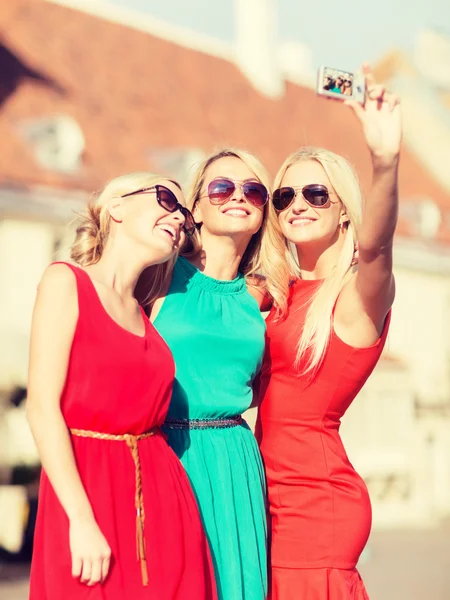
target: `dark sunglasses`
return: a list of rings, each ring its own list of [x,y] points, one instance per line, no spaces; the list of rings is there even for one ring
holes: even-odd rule
[[[178,209],[185,218],[185,222],[182,227],[185,234],[189,237],[193,235],[196,229],[196,226],[194,218],[192,214],[189,210],[179,203],[174,193],[166,187],[162,185],[156,185],[151,187],[141,189],[127,193],[121,196],[123,198],[134,195],[148,193],[152,191],[156,191],[156,198],[159,205],[169,213],[175,213]]]
[[[246,200],[255,207],[261,208],[267,203],[269,196],[268,192],[265,186],[259,182],[249,181],[242,182],[238,181],[233,181],[226,178],[216,178],[208,184],[208,196],[212,204],[217,205],[222,205],[229,201],[238,186],[240,187]]]
[[[283,187],[274,191],[272,200],[274,208],[278,211],[285,211],[294,201],[298,191],[300,191],[305,201],[313,208],[327,208],[330,204],[329,192],[326,186],[321,184],[309,184],[303,187]]]

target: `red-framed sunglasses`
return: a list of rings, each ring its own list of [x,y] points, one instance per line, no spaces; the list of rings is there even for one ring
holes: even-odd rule
[[[229,201],[238,187],[240,187],[245,198],[252,205],[259,208],[263,207],[267,202],[269,198],[268,191],[264,185],[255,181],[236,181],[226,178],[219,177],[211,181],[208,186],[207,191],[210,202],[214,205],[223,205]]]
[[[272,199],[272,202],[275,209],[280,212],[286,210],[294,201],[299,191],[302,195],[307,204],[314,208],[325,208],[329,207],[331,203],[330,198],[330,193],[327,187],[321,184],[309,184],[302,187],[282,187],[274,191]]]
[[[173,192],[165,186],[157,184],[153,186],[127,193],[121,196],[123,198],[134,195],[150,193],[155,190],[156,194],[156,199],[159,205],[169,213],[175,213],[178,209],[185,218],[185,222],[182,227],[183,231],[189,238],[193,235],[196,229],[196,224],[192,213],[185,207],[178,202],[178,200]]]

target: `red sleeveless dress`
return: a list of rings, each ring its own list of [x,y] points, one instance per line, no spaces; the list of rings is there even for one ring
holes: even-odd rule
[[[129,445],[124,441],[72,436],[73,449],[78,469],[97,521],[112,550],[112,560],[109,574],[105,583],[89,587],[71,576],[71,562],[68,519],[45,473],[41,480],[30,584],[30,600],[213,600],[217,598],[211,560],[193,492],[181,463],[166,442],[165,436],[157,429],[156,434],[139,440],[137,444],[145,521],[143,530],[149,586],[144,586],[136,541],[136,463]],[[88,274],[80,268],[68,264],[75,275],[78,289],[79,316],[73,341],[66,383],[61,400],[62,411],[68,428],[121,436],[127,434],[138,436],[163,424],[168,408],[174,376],[174,364],[170,350],[142,312],[146,330],[143,337],[131,333],[114,321],[105,310]]]
[[[374,368],[381,354],[387,336],[390,315],[386,320],[382,336],[371,348],[359,349],[346,345],[333,331],[323,363],[315,379],[309,385],[306,377],[299,377],[293,368],[298,338],[306,315],[308,301],[316,291],[320,281],[297,280],[290,290],[288,317],[283,321],[276,322],[272,311],[267,318],[266,351],[261,374],[261,403],[258,425],[261,449],[266,469],[271,519],[271,534],[272,600],[368,600],[367,592],[355,567],[369,536],[371,525],[371,506],[366,486],[349,461],[339,434],[340,420]]]

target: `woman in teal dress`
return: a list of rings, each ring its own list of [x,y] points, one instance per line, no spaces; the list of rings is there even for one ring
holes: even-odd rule
[[[176,379],[165,429],[170,444],[183,463],[195,492],[212,553],[220,600],[265,600],[267,592],[267,543],[265,478],[259,450],[252,432],[240,415],[251,406],[253,381],[259,370],[264,349],[265,325],[257,303],[246,287],[257,284],[256,272],[276,270],[264,232],[268,218],[274,217],[268,206],[268,175],[256,157],[240,150],[225,150],[208,158],[197,171],[189,205],[200,228],[200,234],[190,241],[190,246],[177,261],[166,296],[158,300],[152,308],[152,320],[172,351],[176,364]]]

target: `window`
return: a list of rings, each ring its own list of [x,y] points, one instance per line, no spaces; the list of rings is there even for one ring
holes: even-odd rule
[[[85,139],[79,124],[69,115],[60,115],[26,122],[20,125],[20,130],[23,136],[33,147],[36,158],[40,165],[50,170],[69,174],[76,173],[82,167],[82,156],[85,149]]]

